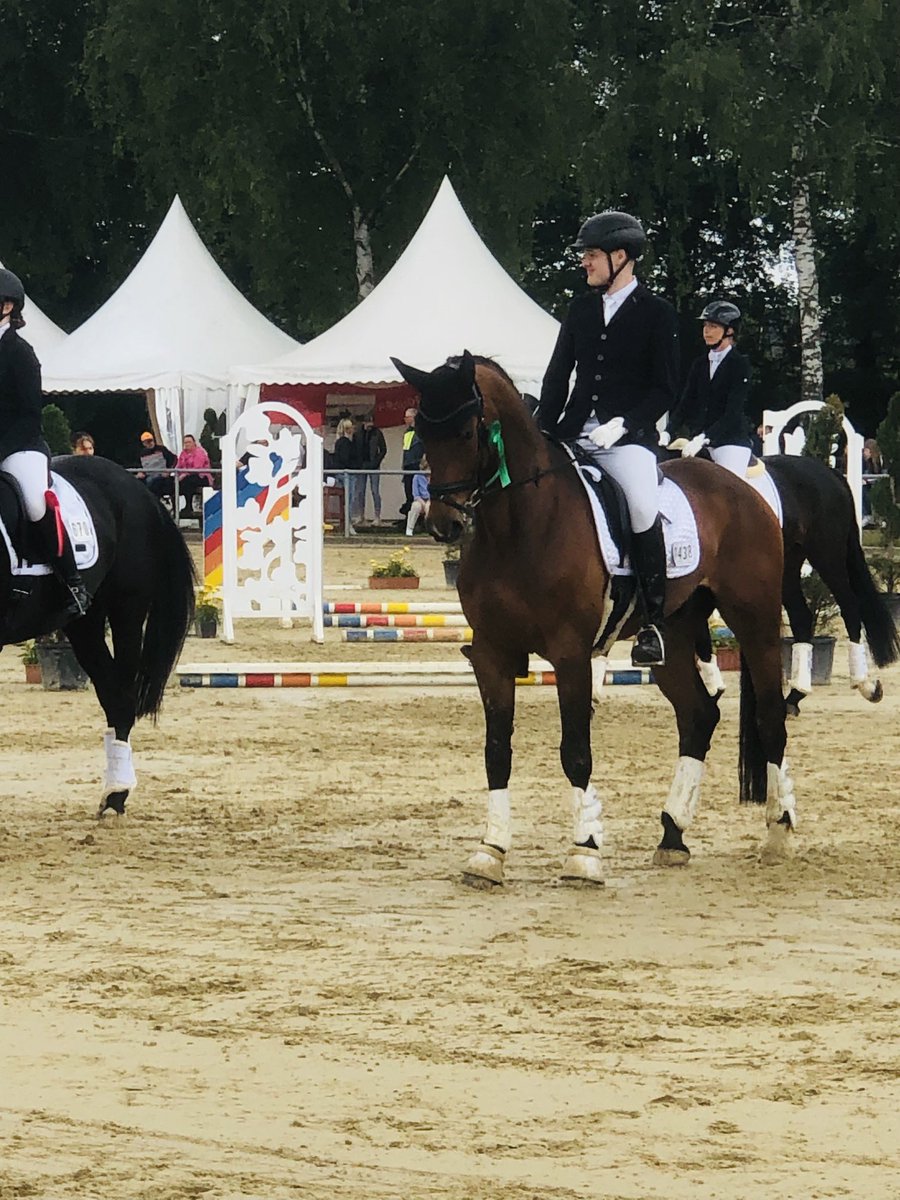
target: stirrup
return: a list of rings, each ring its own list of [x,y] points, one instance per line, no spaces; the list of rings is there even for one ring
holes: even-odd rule
[[[665,649],[662,634],[657,626],[650,624],[638,631],[631,656],[632,666],[665,666]]]
[[[67,594],[67,603],[64,611],[65,615],[75,618],[83,617],[87,612],[91,599],[82,581],[79,576],[76,580],[64,581],[64,587]]]

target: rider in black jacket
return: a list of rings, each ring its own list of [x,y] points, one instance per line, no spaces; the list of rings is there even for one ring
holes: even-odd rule
[[[678,367],[676,314],[671,305],[645,288],[634,276],[634,266],[647,241],[642,226],[632,215],[605,211],[584,221],[575,244],[592,291],[573,300],[562,326],[543,383],[537,417],[541,428],[560,440],[574,442],[620,484],[626,496],[633,534],[632,557],[643,607],[643,622],[631,654],[634,665],[664,664],[663,621],[666,575],[666,557],[657,497],[656,423],[674,404]],[[573,368],[576,380],[570,395],[568,385]]]
[[[50,450],[43,438],[41,423],[42,394],[40,365],[32,347],[17,332],[25,324],[22,314],[25,297],[22,282],[10,271],[0,268],[0,470],[12,475],[18,483],[28,520],[34,523],[50,564],[67,589],[68,601],[66,612],[73,617],[84,615],[90,601],[76,565],[70,542],[61,522],[57,526],[56,511],[48,506]]]
[[[706,445],[713,460],[738,475],[744,476],[751,456],[750,434],[746,410],[748,402],[751,377],[750,361],[735,348],[735,339],[741,316],[739,308],[729,301],[713,301],[704,308],[699,318],[703,323],[702,335],[709,351],[693,361],[679,405],[670,422],[670,431],[682,431],[689,439],[682,449],[682,456],[693,456]]]

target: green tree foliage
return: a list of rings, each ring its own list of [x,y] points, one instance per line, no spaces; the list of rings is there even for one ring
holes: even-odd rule
[[[140,165],[141,181],[154,207],[161,212],[176,189],[238,284],[294,333],[309,336],[353,306],[359,290],[354,240],[366,226],[378,276],[383,274],[407,242],[447,170],[495,253],[516,270],[530,251],[531,217],[550,181],[568,168],[565,128],[572,119],[588,120],[587,91],[573,60],[566,0],[496,0],[488,5],[460,0],[425,6],[417,0],[308,0],[303,5],[264,0],[250,7],[235,0],[160,0],[148,22],[145,0],[97,0],[100,19],[86,51],[88,91],[95,112]]]
[[[65,414],[60,407],[55,404],[51,403],[44,406],[42,413],[42,432],[52,454],[57,455],[71,453],[71,429]]]

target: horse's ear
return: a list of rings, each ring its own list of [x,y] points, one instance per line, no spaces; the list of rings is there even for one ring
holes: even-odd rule
[[[395,357],[391,357],[392,362],[404,380],[421,393],[431,377],[429,372],[423,371],[404,363]]]
[[[475,379],[475,360],[471,353],[465,348],[459,361],[459,372],[466,387],[473,387]]]

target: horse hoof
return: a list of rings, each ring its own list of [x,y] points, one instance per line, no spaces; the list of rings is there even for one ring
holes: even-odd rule
[[[658,847],[653,856],[652,865],[662,867],[684,867],[690,863],[690,850]]]
[[[575,845],[568,853],[560,878],[568,884],[589,884],[593,886],[603,886],[601,851],[591,847]]]
[[[97,815],[98,819],[102,819],[106,813],[110,811],[119,816],[125,816],[125,804],[129,794],[127,789],[113,792],[103,798],[100,803]]]
[[[883,697],[883,688],[880,679],[876,679],[874,683],[866,682],[857,686],[860,693],[865,699],[871,703],[877,703],[881,701]]]
[[[768,829],[767,839],[760,853],[760,860],[763,865],[776,865],[784,862],[791,857],[792,849],[792,831],[789,825],[778,822],[770,825]]]
[[[468,886],[486,890],[502,885],[504,881],[504,853],[492,846],[482,844],[470,858],[463,869],[463,880]]]

